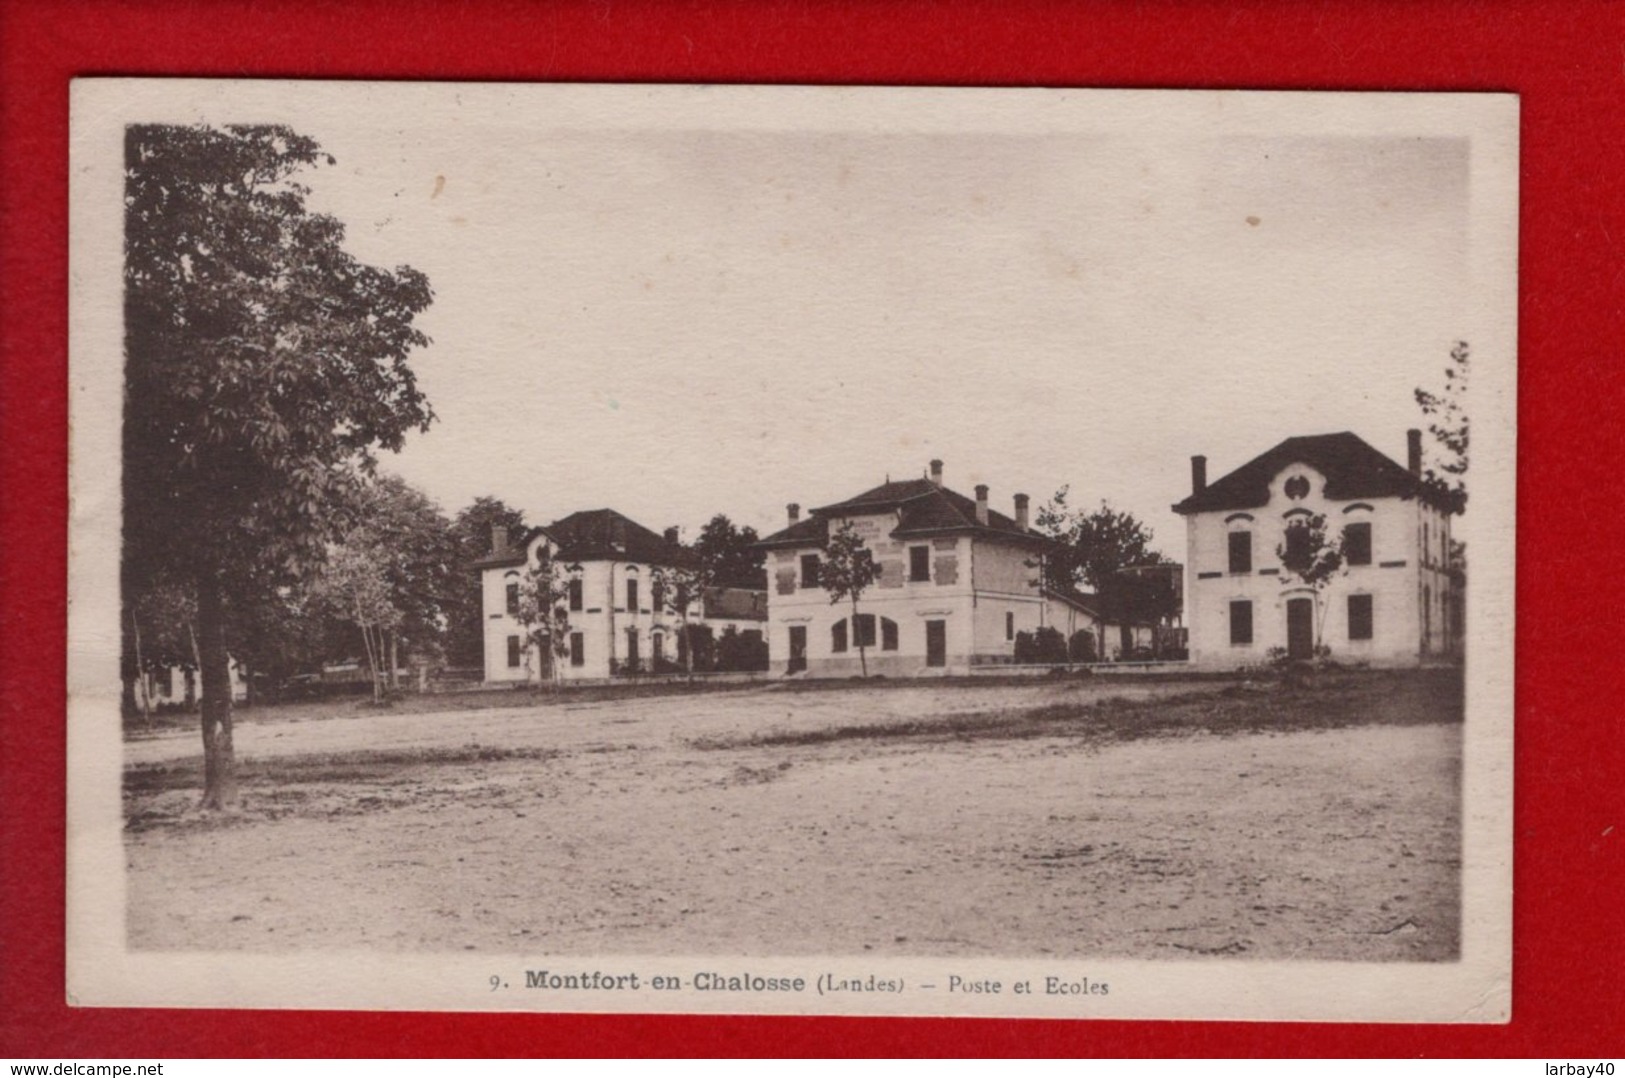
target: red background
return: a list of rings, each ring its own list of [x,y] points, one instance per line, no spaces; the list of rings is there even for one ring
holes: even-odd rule
[[[0,412],[0,625],[0,1056],[712,1054],[1492,1055],[1570,1057],[1618,1054],[1624,1044],[1625,794],[1616,545],[1621,537],[1619,378],[1625,179],[1625,7],[1551,2],[1119,2],[870,0],[866,2],[539,2],[395,0],[72,3],[0,0],[0,140],[4,293]],[[594,80],[1512,91],[1522,95],[1518,660],[1514,1018],[1510,1026],[1454,1027],[1025,1021],[444,1015],[70,1009],[64,1005],[63,949],[67,94],[70,77],[93,74],[590,81]]]

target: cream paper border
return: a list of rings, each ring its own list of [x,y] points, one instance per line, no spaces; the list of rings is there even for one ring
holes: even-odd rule
[[[68,678],[67,987],[73,1005],[515,1011],[853,1014],[1499,1023],[1510,1019],[1515,398],[1516,310],[1518,99],[1507,95],[972,89],[540,85],[91,79],[74,82],[71,98],[70,261],[70,472]],[[1473,396],[1473,536],[1468,608],[1468,679],[1463,782],[1462,955],[1456,963],[1063,960],[663,957],[347,953],[254,954],[132,952],[126,949],[118,657],[119,428],[121,409],[122,130],[127,122],[273,122],[290,124],[335,109],[468,123],[529,108],[547,116],[550,129],[676,129],[1107,133],[1156,129],[1169,135],[1451,135],[1471,139],[1470,250],[1474,357]],[[525,969],[546,968],[692,977],[699,970],[809,978],[804,993],[489,991],[491,975],[522,982]],[[905,981],[902,995],[820,996],[809,983],[822,971],[855,969]],[[1007,986],[1048,976],[1108,982],[1108,996],[1016,995]],[[951,997],[917,990],[952,975],[1005,981],[1005,994]]]

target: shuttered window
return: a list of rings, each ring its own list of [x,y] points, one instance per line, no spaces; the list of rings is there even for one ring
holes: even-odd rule
[[[505,590],[506,610],[509,615],[517,615],[519,608],[519,587],[517,583],[508,583]]]
[[[909,580],[913,582],[930,582],[930,548],[926,546],[914,546],[909,548],[910,566]]]
[[[1372,560],[1372,539],[1371,524],[1366,522],[1348,524],[1344,529],[1343,552],[1348,565],[1370,565]]]
[[[835,653],[842,653],[846,652],[848,644],[847,623],[844,619],[835,623],[831,628],[831,650]]]
[[[574,612],[580,612],[583,608],[583,586],[581,578],[572,578],[568,583],[569,609]]]
[[[1252,533],[1248,531],[1231,531],[1228,537],[1228,568],[1230,573],[1247,573],[1252,571]]]
[[[1373,597],[1368,594],[1357,594],[1348,596],[1348,636],[1350,640],[1369,640],[1373,638],[1374,626]]]
[[[521,664],[521,637],[517,635],[509,635],[507,639],[507,665],[511,668],[518,668]]]
[[[1246,645],[1253,643],[1253,605],[1251,601],[1232,601],[1230,605],[1230,641],[1232,645]]]
[[[882,650],[889,651],[897,651],[899,637],[897,623],[891,619],[881,618]]]
[[[807,554],[801,556],[800,562],[801,566],[801,588],[814,588],[819,586],[819,557],[815,554]]]

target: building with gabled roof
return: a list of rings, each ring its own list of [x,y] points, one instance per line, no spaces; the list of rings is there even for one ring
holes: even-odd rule
[[[889,481],[848,499],[814,509],[803,519],[799,504],[789,504],[786,527],[759,542],[768,557],[768,628],[773,670],[780,673],[846,677],[860,672],[859,640],[866,646],[869,673],[891,676],[967,672],[972,666],[1012,662],[1017,634],[1049,625],[1060,606],[1040,588],[1041,560],[1053,542],[1029,528],[1027,495],[1015,494],[1012,517],[991,509],[987,486],[977,486],[974,500],[944,486],[940,461],[931,461],[929,478]],[[879,579],[861,597],[855,621],[849,603],[832,604],[819,582],[819,570],[831,532],[850,520],[881,569]],[[1066,617],[1078,627],[1091,616],[1076,604]]]
[[[564,571],[569,615],[569,649],[558,670],[563,680],[597,679],[643,673],[682,665],[688,642],[680,633],[682,620],[666,609],[659,579],[661,569],[693,567],[694,554],[680,543],[675,527],[661,535],[608,508],[576,512],[547,525],[530,529],[516,540],[501,526],[493,528],[492,551],[471,565],[482,577],[484,660],[484,680],[494,683],[546,680],[552,656],[532,649],[517,618],[521,577],[544,547]],[[761,591],[731,587],[712,588],[689,608],[687,622],[693,631],[762,635],[767,603]]]
[[[1451,503],[1421,480],[1421,431],[1408,431],[1407,466],[1401,465],[1350,432],[1288,438],[1209,485],[1204,456],[1192,457],[1192,492],[1172,508],[1187,519],[1185,614],[1192,663],[1213,668],[1259,663],[1274,653],[1300,659],[1313,657],[1318,643],[1337,661],[1392,666],[1458,654],[1463,610],[1460,581],[1451,563]],[[1294,525],[1322,517],[1328,539],[1341,540],[1344,566],[1319,594],[1279,564]]]

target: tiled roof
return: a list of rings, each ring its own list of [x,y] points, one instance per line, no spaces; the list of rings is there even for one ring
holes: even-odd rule
[[[897,512],[899,525],[891,534],[897,538],[968,532],[1042,544],[1049,541],[1029,529],[1023,530],[1010,518],[989,508],[987,524],[978,523],[975,500],[926,479],[887,482],[844,501],[813,509],[812,516],[764,538],[759,545],[774,547],[803,546],[821,546],[827,541],[829,520],[872,513]]]
[[[542,528],[533,528],[505,551],[488,555],[471,564],[476,568],[489,568],[525,564],[525,550],[537,535],[546,533],[557,545],[559,558],[575,561],[612,559],[662,565],[685,566],[692,563],[693,555],[685,548],[669,543],[662,537],[610,508],[577,512]]]
[[[1289,438],[1173,506],[1173,511],[1184,514],[1206,511],[1252,509],[1268,504],[1269,484],[1282,470],[1293,464],[1306,464],[1326,477],[1325,498],[1336,501],[1395,496],[1403,498],[1422,497],[1435,502],[1423,484],[1409,471],[1351,432]]]

